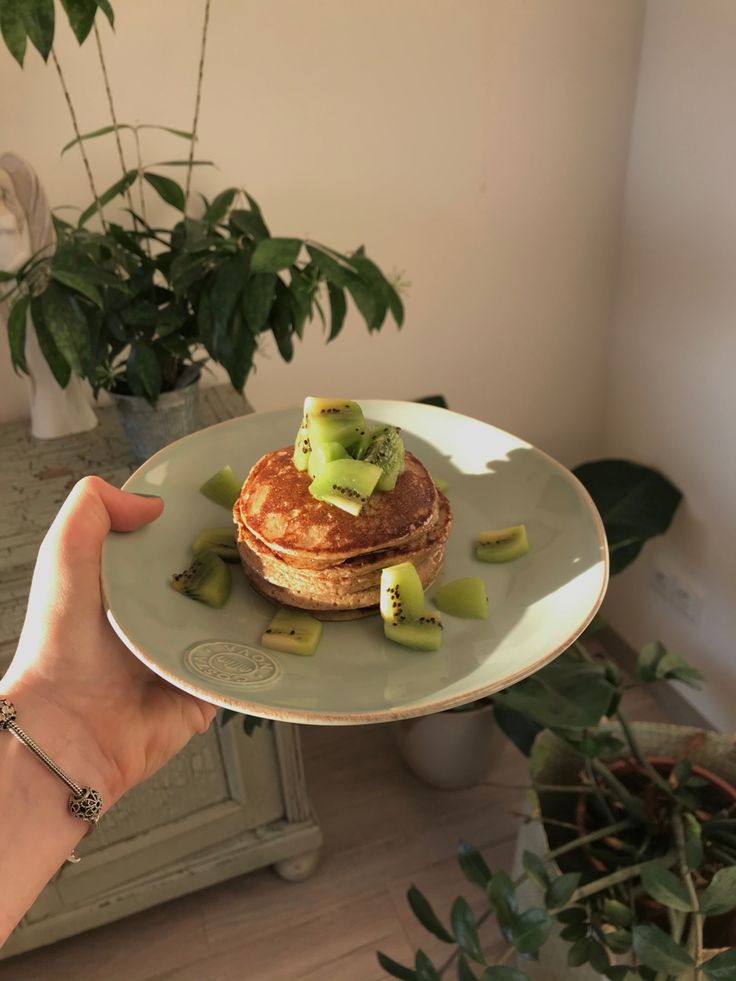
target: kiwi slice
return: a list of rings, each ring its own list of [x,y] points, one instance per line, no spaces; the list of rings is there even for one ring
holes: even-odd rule
[[[424,590],[418,573],[414,565],[408,561],[382,569],[380,591],[380,611],[384,622],[393,624],[413,620],[423,615],[425,606]]]
[[[405,449],[397,427],[381,425],[369,430],[360,440],[355,449],[356,458],[380,466],[383,472],[378,482],[376,489],[380,491],[386,491],[393,490],[404,463]]]
[[[414,650],[431,652],[439,649],[442,643],[442,626],[440,614],[426,609],[422,615],[414,619],[403,622],[395,623],[384,621],[384,633],[387,639]]]
[[[231,526],[205,529],[196,537],[192,545],[192,550],[195,556],[199,556],[206,552],[211,551],[224,560],[230,562],[239,562],[239,556],[235,539],[235,527]]]
[[[323,627],[321,622],[312,616],[303,612],[280,609],[275,615],[261,637],[261,644],[265,647],[285,653],[290,653],[309,656],[314,655],[322,634]]]
[[[232,509],[241,492],[242,484],[237,478],[229,465],[222,468],[207,480],[200,488],[200,492],[210,500],[232,511]]]
[[[475,543],[475,558],[481,561],[492,563],[508,562],[526,554],[529,550],[528,538],[525,526],[521,524],[503,529],[481,533]]]
[[[375,488],[382,473],[382,469],[372,464],[347,458],[332,461],[326,464],[319,475],[310,484],[309,491],[315,498],[322,500],[357,516]]]
[[[307,421],[308,439],[312,450],[317,444],[336,442],[346,447],[352,446],[366,433],[366,426],[362,410],[358,403],[344,399],[332,399],[307,397],[304,404],[304,417]]]
[[[326,443],[318,443],[309,454],[307,470],[313,478],[319,476],[326,464],[338,459],[343,459],[348,457],[348,451],[342,444],[335,442],[330,442]]]
[[[437,589],[433,596],[433,600],[438,609],[452,616],[463,618],[488,619],[488,602],[484,580],[479,577],[466,577],[448,583]]]
[[[182,572],[174,574],[169,582],[176,591],[215,608],[221,608],[229,598],[231,587],[231,578],[230,571],[224,561],[211,551],[207,551],[195,558],[190,566]]]
[[[299,471],[303,471],[307,470],[311,447],[307,425],[307,419],[304,415],[296,437],[294,447],[294,453],[292,459],[295,466]]]

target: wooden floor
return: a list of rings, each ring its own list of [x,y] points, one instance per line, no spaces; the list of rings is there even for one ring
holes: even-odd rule
[[[249,874],[39,950],[0,963],[0,981],[384,981],[388,977],[377,964],[376,950],[408,963],[419,945],[440,965],[450,949],[421,929],[406,903],[406,890],[412,882],[422,889],[443,918],[460,891],[470,899],[474,890],[463,878],[454,857],[458,841],[465,839],[480,847],[491,868],[510,868],[519,810],[524,806],[525,760],[508,745],[483,786],[463,791],[438,791],[424,785],[405,769],[393,746],[391,725],[342,729],[304,727],[303,744],[310,793],[324,832],[325,844],[321,866],[311,879],[298,884],[283,882],[269,869]],[[662,709],[639,690],[626,696],[629,717],[662,721]],[[504,943],[492,930],[485,935],[488,951],[503,950]]]

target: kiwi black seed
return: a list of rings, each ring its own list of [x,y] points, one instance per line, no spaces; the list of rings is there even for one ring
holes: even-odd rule
[[[221,608],[229,598],[231,587],[231,577],[229,569],[223,560],[212,551],[207,551],[194,559],[190,566],[181,572],[171,576],[170,583],[173,588],[184,595],[215,608]]]

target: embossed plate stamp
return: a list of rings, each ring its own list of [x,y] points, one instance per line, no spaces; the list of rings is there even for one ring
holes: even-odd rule
[[[268,687],[278,682],[282,675],[282,669],[277,660],[265,652],[238,643],[213,640],[198,643],[187,649],[184,655],[184,661],[191,671],[203,678],[231,685],[252,689]]]

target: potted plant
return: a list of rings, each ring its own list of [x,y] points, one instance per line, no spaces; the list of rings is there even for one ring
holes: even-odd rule
[[[131,426],[142,417],[144,436],[158,426],[166,401],[184,407],[184,432],[195,428],[196,384],[202,365],[209,359],[224,367],[234,388],[242,392],[264,333],[271,332],[283,360],[290,361],[307,322],[320,315],[330,342],[342,331],[350,298],[370,331],[381,329],[389,312],[400,327],[404,310],[396,288],[360,247],[348,253],[296,237],[272,236],[259,205],[243,188],[226,188],[212,200],[191,195],[192,169],[212,163],[194,158],[211,0],[206,0],[192,132],[163,127],[175,138],[189,141],[189,156],[148,167],[140,157],[141,126],[118,123],[95,16],[99,8],[113,24],[113,11],[108,2],[65,0],[63,5],[80,45],[92,32],[99,54],[112,123],[91,133],[81,134],[73,102],[53,46],[54,20],[32,16],[33,0],[18,0],[3,7],[0,25],[7,48],[22,66],[27,40],[54,63],[69,106],[75,135],[63,150],[80,150],[93,197],[74,224],[55,216],[57,247],[32,256],[20,269],[0,274],[10,306],[8,329],[12,362],[17,371],[26,372],[25,345],[29,314],[48,365],[62,388],[75,375],[88,379],[96,395],[101,389],[121,398],[123,418]],[[114,138],[122,176],[99,194],[85,148],[89,139]],[[163,228],[148,222],[145,195],[153,193],[172,209],[174,220]],[[122,146],[124,137],[132,137],[138,159],[131,167]],[[184,167],[184,185],[160,171],[159,167]],[[123,218],[111,219],[108,208],[121,197],[124,202]],[[137,445],[138,458],[146,457],[155,447],[151,440]],[[168,429],[157,437],[159,445],[181,432]],[[100,228],[87,227],[96,218]],[[141,402],[131,409],[131,397]]]
[[[469,882],[484,891],[488,908],[477,917],[463,896],[454,902],[447,925],[417,889],[408,890],[411,907],[423,925],[453,948],[442,966],[436,966],[419,950],[413,967],[403,967],[381,953],[378,960],[393,977],[426,981],[452,976],[487,981],[555,981],[574,977],[632,981],[649,981],[677,977],[722,981],[736,977],[736,790],[736,766],[733,737],[684,727],[631,724],[619,707],[624,688],[615,665],[603,658],[592,658],[581,645],[541,672],[496,698],[542,727],[528,757],[532,802],[529,821],[539,821],[538,840],[521,833],[515,877],[489,869],[479,852],[466,842],[459,847],[459,862]],[[640,653],[637,676],[641,684],[666,679],[697,685],[700,674],[660,644],[649,644]],[[480,932],[481,923],[494,914],[509,947],[495,965],[486,962]],[[545,959],[548,942],[565,953],[561,966]],[[512,956],[529,959],[529,968],[507,966]]]

